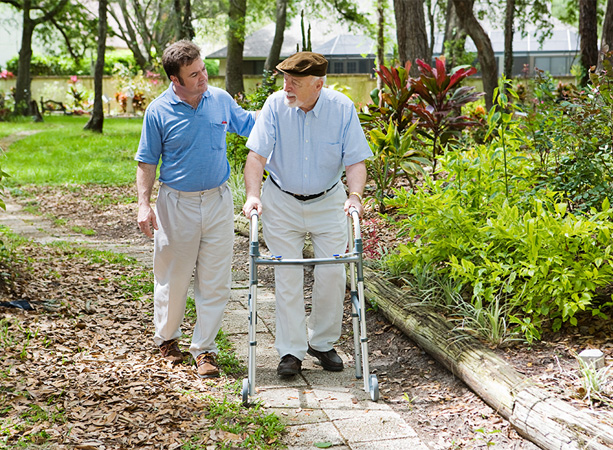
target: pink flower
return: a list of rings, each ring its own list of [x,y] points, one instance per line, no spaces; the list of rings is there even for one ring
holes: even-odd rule
[[[78,77],[75,75],[74,75],[70,77],[70,82],[73,83],[77,83],[78,81]]]
[[[15,75],[11,72],[5,69],[0,72],[0,79],[7,79],[15,77],[13,76]]]

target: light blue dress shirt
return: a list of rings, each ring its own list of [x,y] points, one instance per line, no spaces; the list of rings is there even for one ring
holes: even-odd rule
[[[315,107],[307,113],[298,108],[290,108],[284,104],[285,91],[274,92],[267,100],[259,116],[246,144],[249,149],[267,159],[266,169],[272,178],[282,190],[300,195],[313,195],[329,189],[339,181],[345,167],[362,161],[370,157],[372,153],[360,124],[354,104],[347,96],[331,89],[323,88]]]
[[[255,123],[255,112],[248,112],[242,109],[226,91],[215,87],[209,86],[196,109],[180,99],[173,90],[171,86],[147,107],[144,118],[140,141],[135,160],[149,164],[157,165],[161,157],[160,181],[177,190],[191,192],[213,189],[221,185],[229,178],[230,168],[226,153],[226,132],[234,132],[244,136],[248,135]]]

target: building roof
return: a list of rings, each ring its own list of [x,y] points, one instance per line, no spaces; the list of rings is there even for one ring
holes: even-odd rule
[[[376,52],[376,48],[375,41],[370,37],[362,35],[341,34],[316,47],[313,45],[313,51],[324,55],[331,56],[365,55],[374,55]]]
[[[513,48],[514,54],[531,53],[575,53],[579,51],[579,36],[576,29],[552,18],[553,25],[552,36],[545,40],[542,46],[537,42],[542,30],[534,26],[528,25],[525,36],[516,31],[514,35]],[[351,34],[346,30],[337,30],[333,33],[314,24],[311,38],[313,51],[328,56],[355,56],[374,55],[376,51],[375,41],[366,35]],[[246,37],[243,55],[243,59],[266,59],[274,36],[275,24],[271,24]],[[303,45],[299,23],[287,28],[284,34],[284,41],[280,56],[283,59],[295,53],[298,45]],[[504,54],[504,31],[497,29],[487,29],[487,24],[482,23],[491,40],[494,53],[499,54]],[[442,54],[443,33],[435,33],[434,55]],[[210,59],[227,59],[227,46],[205,56]],[[466,42],[466,51],[471,52],[477,52],[476,46],[469,37]]]
[[[271,23],[246,37],[244,45],[243,58],[247,60],[252,59],[265,59],[268,55],[275,33],[275,24]],[[284,35],[284,39],[280,55],[282,59],[286,58],[296,53],[297,45],[302,47],[302,34],[299,23],[296,23],[291,26],[286,28]],[[324,43],[328,40],[334,37],[336,33],[332,34],[326,31],[317,29],[317,32],[311,31],[311,41],[313,49]],[[227,58],[227,46],[205,56],[208,59],[223,59]]]

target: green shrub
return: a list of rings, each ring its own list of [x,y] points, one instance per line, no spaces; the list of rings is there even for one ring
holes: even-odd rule
[[[264,74],[263,82],[257,86],[253,93],[245,95],[241,94],[237,95],[236,102],[246,110],[253,111],[261,110],[267,98],[274,92],[280,89],[276,84],[275,79],[275,75],[271,74]],[[242,172],[249,151],[245,145],[247,138],[234,133],[228,133],[226,137],[227,151],[229,162],[234,172]]]
[[[112,75],[116,71],[116,67],[120,65],[126,68],[134,75],[138,74],[138,70],[135,59],[132,53],[124,51],[121,52],[118,51],[106,52],[105,56],[104,75]]]
[[[531,138],[524,142],[539,158],[537,169],[541,179],[538,189],[544,186],[550,189],[561,192],[571,211],[579,211],[586,212],[593,208],[599,208],[613,191],[613,156],[611,138],[613,127],[611,120],[613,113],[613,97],[610,87],[613,83],[613,75],[610,68],[597,74],[592,74],[591,83],[585,91],[578,91],[572,87],[558,84],[557,88],[552,78],[542,74],[537,78],[534,89],[536,97],[533,108],[524,124],[525,132]]]
[[[596,301],[596,289],[613,283],[613,245],[610,240],[613,229],[613,210],[607,200],[601,205],[602,211],[579,215],[569,214],[565,203],[556,201],[556,193],[543,190],[524,196],[531,188],[530,161],[515,148],[508,148],[506,169],[510,182],[509,196],[505,195],[505,166],[503,154],[496,145],[488,146],[483,145],[464,152],[449,152],[442,159],[442,170],[450,174],[446,180],[429,181],[425,186],[412,193],[400,189],[395,199],[388,200],[387,205],[395,207],[403,218],[400,223],[408,239],[388,261],[392,273],[418,273],[429,267],[435,268],[441,275],[450,277],[462,285],[464,294],[473,305],[488,305],[502,297],[515,321],[524,324],[526,334],[532,329],[539,330],[546,319],[556,331],[564,321],[576,326],[576,314],[580,311],[589,311],[594,315],[604,316],[600,309],[613,303]]]
[[[30,74],[34,76],[52,76],[75,75],[92,75],[95,62],[95,58],[83,58],[78,63],[72,58],[66,55],[60,56],[54,56],[33,54],[31,62]],[[105,55],[104,75],[113,75],[117,65],[121,65],[134,75],[137,75],[139,70],[132,52],[120,51],[108,51]],[[19,57],[17,56],[9,60],[6,65],[6,69],[17,75],[18,69]],[[218,72],[218,64],[210,63],[212,70]],[[207,63],[207,71],[209,66]]]
[[[32,54],[30,72],[32,76],[72,75],[89,75],[91,71],[91,61],[84,59],[77,64],[73,59],[66,56],[45,56]],[[7,61],[7,69],[11,71],[16,75],[18,74],[19,57],[17,56]]]
[[[218,76],[219,74],[219,60],[206,60],[204,61],[207,72],[209,76]]]

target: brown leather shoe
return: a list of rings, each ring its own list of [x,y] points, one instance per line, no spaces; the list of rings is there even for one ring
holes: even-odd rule
[[[318,359],[324,369],[330,371],[342,371],[344,366],[342,360],[334,348],[328,351],[324,352],[318,351],[314,349],[309,345],[307,352],[310,355]]]
[[[218,364],[216,360],[216,354],[211,352],[202,353],[196,357],[197,373],[200,378],[213,378],[219,376],[219,368]]]
[[[176,364],[183,362],[185,358],[185,356],[181,351],[178,345],[178,340],[169,340],[162,343],[159,347],[163,358],[167,360]]]
[[[278,375],[282,377],[293,377],[293,376],[301,373],[301,365],[302,361],[296,357],[290,354],[287,354],[282,357],[281,361],[278,366],[277,371]]]

